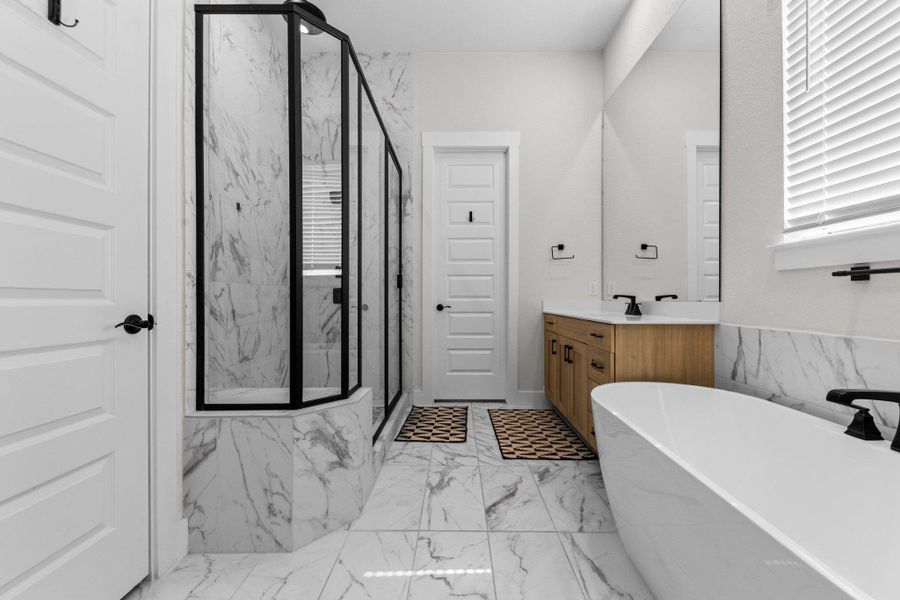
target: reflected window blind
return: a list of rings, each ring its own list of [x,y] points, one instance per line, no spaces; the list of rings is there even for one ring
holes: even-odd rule
[[[826,233],[825,226],[843,223],[850,227],[887,222],[900,218],[900,2],[896,0],[785,0],[783,18],[785,165],[785,233],[807,230],[809,234]]]
[[[342,208],[341,185],[341,165],[337,162],[323,164],[304,164],[302,171],[302,241],[303,263],[305,269],[330,269],[341,268],[341,228]]]

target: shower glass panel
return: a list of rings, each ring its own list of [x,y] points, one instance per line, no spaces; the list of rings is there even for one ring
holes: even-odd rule
[[[349,249],[344,276],[348,278],[347,327],[349,331],[348,338],[349,342],[348,355],[349,384],[351,388],[358,387],[360,380],[360,346],[362,281],[360,277],[360,266],[362,251],[360,236],[361,208],[361,166],[360,155],[361,147],[360,82],[355,68],[349,68],[348,73],[348,119],[346,123],[347,147],[349,151],[347,158],[348,171],[347,206],[349,226]]]
[[[198,282],[203,301],[198,307],[198,360],[206,375],[206,403],[231,406],[237,404],[268,404],[283,408],[289,406],[290,322],[289,263],[290,177],[283,164],[290,151],[288,120],[288,32],[282,15],[214,15],[205,18],[199,31],[206,43],[197,66],[202,72],[202,146],[197,146],[203,169],[197,175],[206,192],[196,196],[202,219],[198,219]],[[270,57],[264,66],[259,64],[257,56]]]
[[[342,363],[342,299],[344,274],[343,245],[344,195],[342,157],[342,41],[325,32],[314,35],[300,35],[300,93],[302,165],[301,177],[302,227],[302,300],[303,320],[303,402],[339,396],[341,391]],[[314,26],[302,20],[301,30],[312,31]]]
[[[401,393],[401,172],[398,159],[348,36],[302,10],[301,5],[196,4],[195,74],[196,202],[197,409],[206,410],[295,408],[349,397],[360,385],[373,389],[373,432],[377,438]]]
[[[387,233],[388,272],[387,303],[388,322],[387,327],[387,351],[389,358],[387,368],[387,398],[390,403],[399,398],[401,387],[400,333],[401,307],[401,246],[400,242],[401,206],[401,171],[395,157],[390,154],[387,166]]]
[[[377,118],[375,109],[367,95],[362,96],[362,140],[361,144],[362,188],[361,194],[363,215],[361,232],[363,297],[362,332],[363,363],[361,385],[372,388],[373,398],[373,423],[378,426],[385,417],[386,402],[384,376],[386,355],[384,346],[385,334],[385,310],[384,293],[386,276],[384,235],[385,195],[385,151],[384,136]]]

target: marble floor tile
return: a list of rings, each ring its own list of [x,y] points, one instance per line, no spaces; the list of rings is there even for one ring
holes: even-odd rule
[[[171,573],[151,584],[143,586],[128,596],[129,600],[219,600],[231,598],[257,564],[260,555],[236,554],[190,554]]]
[[[464,466],[477,466],[479,463],[476,443],[473,429],[470,426],[465,443],[432,443],[431,463],[434,464]]]
[[[578,600],[583,598],[570,564],[556,532],[491,532],[489,536],[496,589],[497,600],[546,600],[552,598]]]
[[[351,530],[407,530],[414,531],[418,529],[421,517],[423,500],[425,495],[425,482],[428,475],[428,469],[420,466],[392,466],[384,465],[359,518],[351,524]]]
[[[294,600],[301,597],[316,597],[322,589],[348,536],[347,530],[338,530],[317,540],[292,553],[280,554],[261,554],[256,565],[230,600]]]
[[[481,480],[478,467],[440,464],[432,464],[426,483],[425,499],[420,524],[421,530],[450,530],[473,531],[486,529],[484,505],[482,499]]]
[[[393,441],[390,446],[385,461],[384,466],[427,466],[430,462],[433,444],[418,442],[403,442]]]
[[[579,586],[586,598],[600,598],[612,600],[653,600],[653,596],[627,555],[618,533],[561,533],[560,539],[572,566]]]
[[[481,467],[484,502],[487,525],[490,530],[507,531],[555,531],[554,525],[536,485],[530,469],[525,467],[490,466],[486,465]]]
[[[531,468],[541,495],[557,530],[564,532],[606,532],[617,531],[610,509],[603,496],[603,481],[599,472],[592,473],[577,465],[553,465],[551,466],[535,466]]]
[[[412,532],[351,532],[318,600],[390,600],[405,599],[408,592],[412,571],[417,539],[417,534]]]
[[[421,532],[418,538],[413,573],[408,600],[495,600],[494,585],[491,569],[490,554],[486,532]]]

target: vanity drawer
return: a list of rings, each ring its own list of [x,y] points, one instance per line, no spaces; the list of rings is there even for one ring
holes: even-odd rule
[[[559,317],[555,315],[544,313],[544,326],[545,330],[555,333],[557,332],[557,325]]]
[[[613,355],[605,351],[599,350],[592,348],[588,348],[588,362],[587,367],[588,377],[600,384],[609,383],[614,380],[614,364]]]
[[[566,317],[558,317],[557,331],[561,334],[582,342],[592,347],[610,352],[613,347],[613,343],[614,327],[609,324]]]

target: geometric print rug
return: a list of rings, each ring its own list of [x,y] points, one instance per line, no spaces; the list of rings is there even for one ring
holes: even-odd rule
[[[396,441],[408,442],[463,443],[467,438],[467,406],[413,406],[404,424],[396,438]]]
[[[589,460],[596,458],[595,454],[553,410],[527,409],[492,409],[488,411],[501,452],[504,459]]]

